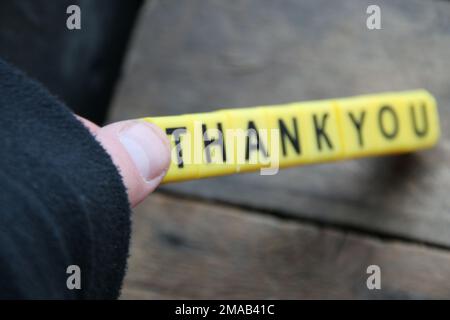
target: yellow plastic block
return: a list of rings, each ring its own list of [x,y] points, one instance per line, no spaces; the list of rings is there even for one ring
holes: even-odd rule
[[[193,121],[194,131],[194,163],[199,166],[198,171],[199,178],[224,175],[236,172],[236,157],[234,148],[231,139],[230,132],[234,128],[226,112],[217,111],[215,112],[205,113],[196,115]]]
[[[305,150],[306,133],[302,125],[304,120],[300,115],[299,110],[292,108],[293,104],[289,105],[286,105],[267,107],[266,114],[267,123],[271,133],[269,136],[269,150],[272,163],[279,163],[280,167],[282,166],[286,167],[292,165],[307,163],[307,157],[304,156]]]
[[[222,110],[208,113],[163,117],[149,118],[143,119],[154,123],[163,129],[169,137],[172,145],[172,163],[163,182],[181,181],[264,169],[276,173],[279,168],[302,164],[349,159],[358,157],[409,152],[432,147],[438,140],[440,134],[438,113],[435,99],[425,90],[410,91],[368,95],[348,98],[287,104],[283,105]]]
[[[234,139],[227,139],[234,145],[235,159],[235,172],[244,172],[256,170],[262,167],[267,166],[270,161],[269,148],[269,132],[264,109],[257,107],[252,108],[236,109],[221,111],[227,115],[233,130],[230,135]]]
[[[297,114],[300,120],[300,130],[305,138],[303,143],[304,147],[304,157],[308,163],[329,161],[338,160],[343,157],[343,149],[338,124],[338,115],[336,111],[335,106],[331,101],[319,101],[315,102],[307,102],[295,104],[290,107],[293,112]]]
[[[160,127],[168,135],[171,145],[171,164],[163,182],[180,181],[196,179],[199,177],[198,171],[200,166],[194,162],[194,124],[194,116],[190,115],[181,115],[179,116],[173,116],[149,118],[144,118],[145,121],[148,121],[153,123]]]
[[[340,127],[341,129],[345,155],[349,158],[374,155],[379,154],[383,152],[384,137],[381,134],[378,121],[380,112],[387,112],[381,111],[382,101],[377,97],[356,97],[354,98],[340,99],[335,101],[339,115]],[[392,125],[392,119],[388,118],[389,114],[382,114],[384,125],[383,129],[391,135]]]
[[[412,151],[421,148],[429,148],[436,144],[439,138],[440,133],[440,129],[436,101],[431,94],[424,90],[416,90],[403,95],[397,94],[401,97],[402,103],[406,109],[406,116],[408,120],[405,125],[407,126],[406,133],[409,138],[410,143],[406,151]]]

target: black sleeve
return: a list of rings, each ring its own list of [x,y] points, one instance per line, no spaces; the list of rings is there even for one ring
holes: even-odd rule
[[[0,59],[0,279],[0,298],[113,299],[118,297],[126,266],[130,233],[130,208],[121,178],[110,157],[87,130],[63,104],[59,102],[40,86]],[[69,276],[66,272],[69,265],[78,265],[81,271],[81,289],[68,290],[66,283]]]

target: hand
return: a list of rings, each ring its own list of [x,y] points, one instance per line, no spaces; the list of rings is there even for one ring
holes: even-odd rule
[[[134,207],[144,199],[158,186],[165,174],[170,164],[170,146],[168,138],[160,128],[153,124],[140,120],[130,120],[113,123],[104,127],[100,127],[82,117],[76,116],[90,131],[100,143],[111,157],[113,162],[119,170],[126,188],[131,206]]]

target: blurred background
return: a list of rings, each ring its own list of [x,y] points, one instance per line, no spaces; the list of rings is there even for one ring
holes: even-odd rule
[[[130,1],[109,0],[51,1],[3,0],[0,4],[0,56],[18,66],[43,83],[77,113],[97,123],[103,123],[147,116],[168,115],[225,108],[285,103],[294,101],[331,98],[386,91],[425,88],[437,97],[441,119],[442,138],[438,146],[432,150],[404,156],[367,159],[286,169],[273,176],[245,174],[163,186],[134,212],[131,256],[122,295],[122,299],[237,298],[341,298],[345,299],[450,298],[450,186],[450,109],[450,2],[441,0],[194,0],[188,1],[166,0]],[[71,4],[79,4],[82,14],[82,30],[67,30],[65,9]],[[367,269],[371,264],[381,268],[381,289],[369,290]],[[369,5],[379,5],[381,29],[372,30],[367,27]]]

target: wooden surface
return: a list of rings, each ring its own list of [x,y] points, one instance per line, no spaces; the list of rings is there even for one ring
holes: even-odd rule
[[[122,298],[193,298],[258,299],[283,298],[287,299],[322,298],[437,298],[450,296],[450,255],[445,251],[417,245],[388,241],[357,234],[288,221],[228,206],[209,204],[155,194],[136,210],[134,217],[134,234],[128,272]],[[368,290],[366,286],[366,267],[375,263],[381,268],[382,290]]]
[[[248,297],[329,298],[450,297],[448,284],[450,235],[450,137],[449,129],[450,105],[450,2],[434,0],[405,0],[377,1],[381,8],[382,30],[371,31],[366,28],[366,8],[372,1],[249,0],[245,1],[197,0],[180,2],[173,0],[146,2],[136,28],[110,116],[110,121],[146,116],[205,111],[226,107],[237,107],[346,96],[381,91],[426,88],[436,96],[441,117],[442,141],[433,150],[400,157],[369,159],[288,169],[274,176],[246,174],[164,186],[160,191],[167,195],[155,195],[136,215],[133,249],[124,297],[146,298],[229,298]],[[365,269],[370,262],[382,266],[384,288],[376,293],[365,288]]]

